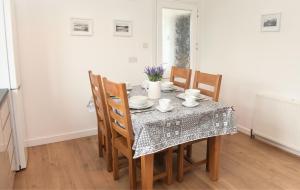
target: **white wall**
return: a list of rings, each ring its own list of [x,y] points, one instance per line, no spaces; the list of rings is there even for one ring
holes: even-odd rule
[[[91,96],[88,75],[88,69],[117,81],[128,81],[134,83],[140,82],[144,78],[143,73],[144,66],[152,64],[153,32],[154,13],[153,9],[154,5],[154,0],[59,0],[16,0],[16,6],[22,77],[24,92],[25,111],[28,129],[28,140],[30,145],[45,143],[94,133],[96,128],[96,120],[95,113],[88,113],[86,106]],[[70,21],[71,17],[86,18],[92,18],[94,22],[94,35],[90,37],[70,36]],[[128,20],[133,21],[133,38],[113,37],[113,19]],[[138,63],[129,63],[129,57],[137,57]],[[142,47],[143,42],[149,44],[148,50]]]
[[[17,21],[22,77],[24,92],[25,111],[28,128],[28,138],[31,145],[54,141],[85,134],[95,133],[95,113],[88,113],[86,107],[87,102],[91,96],[87,72],[89,68],[114,80],[137,83],[143,79],[143,70],[145,65],[152,64],[154,48],[152,43],[155,36],[153,27],[154,17],[154,0],[108,0],[104,1],[94,0],[16,0]],[[296,0],[254,0],[250,1],[242,0],[201,0],[200,19],[200,61],[198,66],[203,71],[224,74],[221,95],[222,101],[236,106],[238,124],[250,128],[252,119],[255,96],[256,92],[265,91],[277,92],[291,96],[300,96],[300,78],[299,73],[300,63],[300,27],[298,23],[300,2]],[[70,17],[94,18],[94,37],[78,37],[70,35]],[[280,33],[260,33],[260,14],[278,12],[282,12],[282,27]],[[125,38],[113,37],[112,25],[114,19],[132,20],[134,26],[132,38]],[[138,58],[138,63],[129,63],[128,58],[134,56]],[[149,49],[141,48],[144,42],[149,43]]]
[[[252,117],[256,93],[263,91],[282,94],[282,95],[292,97],[300,97],[300,34],[300,26],[299,22],[300,14],[299,10],[300,4],[299,0],[212,0],[202,0],[200,13],[201,20],[200,59],[199,68],[205,72],[219,73],[223,74],[221,97],[222,101],[236,106],[237,123],[247,128],[251,128]],[[282,12],[282,23],[281,32],[277,33],[262,33],[260,26],[261,14]]]

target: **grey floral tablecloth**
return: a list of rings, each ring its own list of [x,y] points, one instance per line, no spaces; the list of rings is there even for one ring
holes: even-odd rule
[[[167,98],[172,100],[172,104],[174,108],[171,112],[163,113],[157,110],[149,112],[139,113],[132,114],[132,118],[133,128],[135,136],[133,148],[135,150],[134,159],[145,155],[155,153],[165,149],[171,147],[188,142],[209,137],[232,134],[237,133],[237,128],[234,123],[232,107],[227,106],[213,101],[201,101],[199,106],[192,108],[187,108],[182,105],[183,100],[176,98],[176,94],[180,92],[170,92],[166,93],[162,93],[162,98]],[[130,93],[130,96],[139,95],[147,95],[146,91],[139,86],[135,86]],[[155,101],[155,106],[158,106],[158,101]]]

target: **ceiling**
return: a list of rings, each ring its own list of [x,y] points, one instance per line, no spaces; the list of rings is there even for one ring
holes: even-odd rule
[[[202,0],[164,0],[162,1],[175,2],[182,2],[193,3],[197,3],[201,1]]]

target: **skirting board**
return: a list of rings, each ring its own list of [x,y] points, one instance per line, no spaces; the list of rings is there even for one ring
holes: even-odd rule
[[[34,138],[26,140],[27,147],[31,147],[41,145],[47,144],[64,141],[74,139],[79,138],[96,135],[97,133],[97,128],[93,128],[91,129],[81,130],[72,132],[59,134],[57,135],[49,136]]]
[[[251,135],[251,129],[245,127],[241,125],[237,125],[238,131],[249,136]]]
[[[93,128],[91,129],[83,130],[56,135],[43,137],[28,139],[26,142],[28,147],[30,147],[47,144],[64,141],[79,138],[96,135],[97,133],[97,128]],[[300,156],[300,152],[298,151],[293,150],[285,146],[269,140],[262,137],[256,136],[257,139],[262,141],[266,143],[279,148],[290,153]],[[251,131],[252,130],[241,125],[238,125],[238,131],[247,135],[250,136]]]
[[[300,156],[300,151],[295,150],[290,148],[286,146],[273,141],[263,137],[256,134],[255,135],[255,130],[254,133],[256,139],[261,141],[265,143],[276,147],[280,149],[295,155]],[[249,136],[251,135],[251,129],[245,127],[241,125],[238,125],[238,131]]]

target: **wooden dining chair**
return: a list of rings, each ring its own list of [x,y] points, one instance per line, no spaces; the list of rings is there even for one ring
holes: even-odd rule
[[[202,139],[179,145],[178,152],[177,157],[178,155],[178,172],[177,179],[179,182],[183,181],[183,176],[185,172],[194,168],[201,165],[206,164],[206,169],[209,170],[208,158],[209,142],[208,142],[206,137],[206,139]],[[221,86],[222,75],[216,75],[204,73],[197,71],[195,73],[193,87],[195,89],[199,89],[201,92],[201,94],[205,95],[212,98],[212,100],[217,102],[219,99],[220,88]],[[200,161],[194,162],[191,157],[192,157],[192,145],[202,141],[207,141],[207,150],[206,159]],[[186,149],[186,155],[183,154]],[[207,87],[209,88],[204,88],[203,86]]]
[[[97,117],[98,131],[98,142],[99,156],[104,158],[106,162],[107,171],[110,172],[112,171],[112,158],[111,133],[109,125],[109,120],[108,116],[107,107],[104,95],[104,91],[102,83],[102,80],[100,75],[94,75],[91,70],[90,72],[89,70],[89,76],[94,102]]]
[[[116,181],[119,177],[119,171],[118,154],[120,153],[124,155],[128,160],[129,164],[129,171],[130,189],[136,189],[136,170],[137,160],[133,159],[134,153],[132,149],[133,144],[134,140],[134,135],[133,131],[132,124],[127,95],[126,86],[124,83],[118,84],[103,78],[103,83],[105,91],[105,97],[107,102],[108,108],[108,112],[110,121],[110,125],[112,134],[112,146],[113,168],[113,176]],[[161,179],[163,178],[168,185],[172,182],[172,148],[170,148],[165,151],[165,171],[153,177],[154,180]]]
[[[171,70],[171,71],[170,81],[176,86],[184,89],[188,89],[190,88],[190,84],[191,78],[192,70],[187,68],[182,68],[173,66]]]

